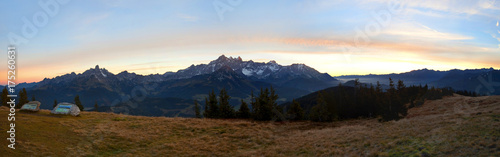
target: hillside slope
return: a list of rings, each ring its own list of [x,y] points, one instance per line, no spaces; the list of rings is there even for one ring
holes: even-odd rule
[[[360,156],[378,155],[385,156],[417,155],[444,156],[500,156],[500,96],[480,97],[473,98],[455,95],[441,100],[427,101],[423,106],[410,109],[407,118],[397,121],[380,123],[375,119],[363,119],[329,123],[295,122],[275,123],[240,120],[223,120],[130,116],[107,113],[83,112],[81,117],[56,116],[50,115],[47,109],[35,114],[23,113],[16,113],[16,137],[17,141],[16,150],[7,149],[7,140],[2,140],[0,148],[1,155],[16,156],[85,156],[89,155],[108,156],[177,156],[207,155],[212,156],[314,156],[337,155]],[[6,139],[8,126],[6,118],[0,118],[0,139]],[[0,106],[0,115],[8,115],[8,108]]]

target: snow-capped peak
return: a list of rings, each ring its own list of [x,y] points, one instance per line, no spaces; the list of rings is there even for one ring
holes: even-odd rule
[[[198,75],[212,73],[224,66],[228,66],[235,72],[247,76],[251,76],[256,79],[263,79],[287,77],[301,77],[305,76],[310,77],[316,77],[321,78],[322,74],[315,70],[304,65],[293,64],[290,66],[283,66],[279,64],[274,60],[270,60],[269,62],[255,62],[251,60],[245,61],[242,60],[241,57],[236,57],[221,55],[217,59],[212,61],[208,64],[193,65],[188,68],[181,70],[174,74],[170,76],[172,78],[170,79],[189,78]]]
[[[102,69],[99,69],[101,73],[104,77],[107,77],[107,75],[103,73]]]

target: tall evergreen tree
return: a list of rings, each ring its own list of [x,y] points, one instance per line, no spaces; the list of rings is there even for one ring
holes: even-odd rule
[[[255,101],[252,107],[254,111],[253,118],[256,120],[260,120],[265,121],[274,119],[275,120],[284,120],[285,118],[282,114],[282,108],[277,106],[276,100],[280,97],[276,94],[274,88],[269,88],[261,89],[259,96],[255,97]]]
[[[195,100],[194,101],[195,115],[196,118],[201,118],[200,109],[198,102]]]
[[[269,89],[267,88],[265,89],[261,88],[261,92],[260,92],[258,97],[256,97],[255,108],[255,114],[253,115],[255,115],[254,119],[259,120],[265,121],[273,119],[272,118],[272,105],[268,102],[272,99],[269,98]]]
[[[317,101],[316,99],[317,104],[311,108],[311,111],[309,116],[312,121],[322,122],[326,122],[333,121],[334,119],[333,114],[335,113],[330,113],[328,110],[328,105],[323,95],[323,91],[319,91],[317,95]]]
[[[235,117],[235,113],[234,109],[229,103],[230,96],[228,94],[224,87],[220,92],[219,97],[220,116],[220,118],[233,118]]]
[[[208,102],[208,107],[207,118],[219,118],[220,116],[220,111],[217,100],[217,97],[213,89],[211,93],[209,93]]]
[[[28,95],[28,94],[25,88],[22,89],[23,93],[23,96],[20,97],[23,99],[24,103],[28,103],[29,102]]]
[[[79,95],[76,95],[74,99],[75,106],[76,104],[82,112],[84,108],[82,104],[81,103],[80,98],[79,100]]]
[[[300,105],[300,103],[296,101],[294,100],[296,99],[293,99],[292,104],[290,107],[289,111],[288,109],[288,114],[291,120],[303,120],[304,116],[304,111]]]
[[[382,92],[381,83],[380,85],[379,81],[377,81],[376,89],[375,89],[377,93],[381,93]]]
[[[7,102],[9,101],[8,98],[8,91],[6,87],[4,87],[4,90],[3,88],[1,98],[2,100],[2,104],[1,102],[0,106],[4,105],[2,106],[8,106]]]
[[[398,80],[397,91],[398,92],[396,98],[396,104],[393,105],[395,105],[397,114],[395,118],[397,120],[407,115],[407,107],[404,105],[410,100],[407,95],[407,89],[402,80]]]
[[[269,95],[269,99],[268,102],[270,106],[272,111],[271,114],[272,120],[282,121],[287,119],[283,113],[283,108],[280,106],[278,106],[277,101],[279,98],[279,97],[276,93],[275,89],[271,86],[269,91],[270,91]]]
[[[355,88],[360,88],[360,86],[361,88],[360,83],[358,78],[357,77],[354,81],[354,88],[357,89]]]
[[[29,102],[26,90],[24,87],[19,93],[19,102],[16,106],[15,108],[18,109],[22,107],[23,104],[24,106],[24,104]]]
[[[260,96],[262,94],[260,94],[256,96],[254,95],[253,90],[251,94],[252,99],[251,103],[253,112],[252,116],[253,116],[252,118],[256,120],[260,119],[261,114],[260,109],[261,111],[260,99],[261,101]],[[260,92],[263,93],[263,88],[262,89],[261,87]]]
[[[403,81],[399,80],[398,84],[396,89],[394,83],[390,77],[389,79],[389,88],[386,94],[388,99],[387,103],[381,103],[384,104],[381,108],[381,113],[382,119],[383,121],[398,120],[407,114],[407,107],[404,105],[410,100],[405,96],[406,94],[406,88],[404,85]]]
[[[246,119],[250,118],[250,110],[246,102],[242,99],[241,100],[241,105],[237,113],[238,113],[237,116],[238,114],[238,118]]]
[[[389,94],[394,94],[395,93],[395,89],[394,82],[391,77],[390,79],[389,77],[389,91],[388,89]]]
[[[260,105],[264,103],[262,98],[264,94],[264,91],[262,87],[260,90],[260,93],[256,96],[254,97],[252,91],[252,98],[253,96],[255,101],[252,105],[253,113],[253,119],[257,120],[261,120],[262,118],[262,105]]]

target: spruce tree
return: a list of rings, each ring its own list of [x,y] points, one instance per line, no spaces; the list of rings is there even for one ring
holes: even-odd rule
[[[200,108],[198,103],[195,99],[194,101],[195,115],[196,118],[201,118],[200,112]]]
[[[260,92],[258,96],[254,98],[253,91],[252,94],[252,100],[256,100],[252,102],[253,113],[252,115],[254,120],[266,121],[274,119],[275,120],[285,120],[285,117],[281,114],[283,113],[283,109],[277,105],[277,102],[276,102],[279,97],[278,96],[275,92],[274,87],[273,89],[272,85],[270,89],[266,88],[261,88]]]
[[[24,104],[29,102],[26,90],[24,87],[19,93],[19,102],[15,107],[16,109],[20,109]]]
[[[361,87],[360,84],[359,80],[357,77],[354,81],[354,88],[357,89]]]
[[[226,90],[224,88],[220,91],[219,98],[220,116],[220,118],[233,118],[235,117],[235,113],[234,109],[229,103],[230,96],[228,95]]]
[[[25,88],[22,89],[23,93],[23,96],[21,98],[23,99],[24,103],[24,104],[29,102],[28,95],[28,94]]]
[[[8,106],[7,101],[8,103],[8,91],[6,87],[4,87],[4,90],[3,88],[1,98],[2,100],[2,104],[1,102],[0,106],[4,105],[2,106]]]
[[[286,120],[286,118],[283,114],[283,108],[280,106],[278,106],[277,101],[279,97],[276,93],[274,88],[271,85],[270,90],[269,100],[268,102],[271,107],[272,113],[271,111],[272,120],[283,121],[281,120]]]
[[[83,111],[84,107],[83,107],[79,98],[79,95],[76,95],[74,99],[75,106],[76,105],[79,107],[80,111]]]
[[[388,103],[383,105],[381,115],[383,119],[382,118],[383,121],[398,120],[400,119],[400,114],[405,115],[407,110],[401,98],[400,99],[401,92],[405,89],[404,85],[402,81],[398,81],[398,85],[396,90],[393,80],[391,79],[393,78],[389,78],[389,88],[387,92]]]
[[[317,95],[317,104],[311,109],[310,118],[312,121],[323,122],[329,122],[334,120],[335,119],[336,119],[333,113],[329,113],[328,110],[328,105],[322,93],[322,91],[319,91]]]
[[[36,101],[35,96],[36,95],[32,95],[32,97],[31,101]]]
[[[213,89],[211,93],[209,93],[208,104],[209,102],[208,113],[208,117],[206,118],[219,118],[220,116],[220,111],[217,100],[217,97]]]
[[[397,89],[397,93],[395,105],[397,114],[396,114],[394,118],[397,120],[407,115],[407,108],[405,105],[408,101],[409,99],[407,95],[407,89],[402,80],[399,80],[398,82]]]
[[[377,83],[375,90],[377,93],[381,93],[382,91],[381,85],[378,80]]]
[[[259,96],[254,96],[254,94],[252,90],[251,97],[251,103],[253,111],[252,118],[256,120],[260,119],[260,111],[261,109],[260,104],[260,100]],[[261,92],[262,94],[263,90],[261,87]]]
[[[390,95],[391,94],[394,94],[395,90],[394,83],[392,79],[393,78],[389,78],[389,87],[390,87],[388,91]]]
[[[239,110],[238,111],[238,118],[246,119],[250,118],[250,110],[246,102],[242,99],[241,100],[241,105]]]
[[[272,106],[269,102],[271,100],[269,97],[269,89],[267,88],[265,89],[261,88],[261,91],[258,97],[256,97],[255,108],[255,113],[256,113],[254,118],[257,120],[268,121],[266,120],[271,120],[272,116],[272,111],[273,107]]]
[[[292,104],[290,107],[289,111],[288,109],[288,114],[291,120],[302,120],[304,117],[304,111],[300,105],[300,103],[296,101],[294,100],[296,99],[293,99]]]

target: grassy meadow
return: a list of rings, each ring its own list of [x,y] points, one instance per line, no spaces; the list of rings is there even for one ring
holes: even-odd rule
[[[328,123],[318,123],[306,121],[296,122],[259,122],[248,120],[225,120],[182,118],[132,116],[108,113],[82,112],[80,117],[51,115],[49,110],[42,110],[37,113],[24,113],[16,112],[16,150],[8,149],[7,132],[9,128],[7,118],[9,112],[7,107],[0,107],[0,115],[5,115],[0,120],[0,138],[4,139],[0,148],[0,156],[337,156],[341,155],[354,156],[500,156],[500,96],[476,97],[467,97],[456,95],[439,100],[426,101],[423,106],[410,109],[407,117],[401,120],[381,123],[376,119],[359,119]]]

